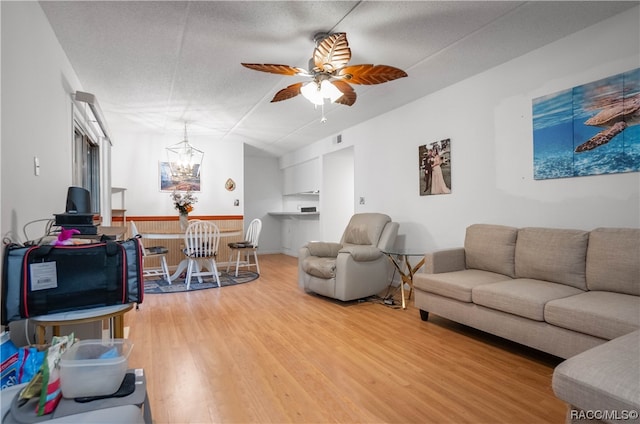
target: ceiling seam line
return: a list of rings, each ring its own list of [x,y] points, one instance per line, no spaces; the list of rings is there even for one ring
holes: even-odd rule
[[[413,64],[405,69],[410,70],[420,65],[433,59],[439,55],[443,53],[452,48],[466,39],[471,38],[477,34],[481,31],[493,24],[503,19],[504,17],[516,12],[516,11],[524,6],[530,2],[521,2],[515,7],[507,11],[501,15],[490,21],[473,31],[443,47],[437,51],[430,55]]]
[[[330,29],[329,29],[328,33],[330,33],[331,34],[339,24],[345,20],[356,8],[363,2],[363,0],[359,0],[335,25]]]
[[[165,110],[165,116],[164,121],[162,126],[163,130],[166,130],[167,120],[168,115],[169,117],[169,112],[173,99],[173,95],[178,71],[181,60],[182,53],[184,49],[185,35],[187,27],[187,23],[191,4],[188,0],[187,3],[182,23],[179,42],[177,52],[177,56],[171,80],[170,88]]]

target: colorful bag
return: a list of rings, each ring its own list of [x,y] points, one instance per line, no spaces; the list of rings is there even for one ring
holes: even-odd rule
[[[19,350],[10,338],[10,334],[7,332],[3,332],[0,336],[0,390],[3,390],[8,387],[18,384]]]
[[[14,244],[5,245],[2,282],[1,324],[5,325],[12,321],[47,314],[121,304],[134,303],[143,303],[144,285],[142,270],[142,251],[138,237],[121,242],[110,241],[80,245],[56,246],[22,246]]]
[[[40,370],[42,374],[41,381],[38,377],[34,377],[41,382],[41,387],[39,400],[36,412],[38,416],[52,413],[56,408],[62,397],[60,378],[59,362],[63,353],[76,341],[73,333],[68,336],[54,336],[51,345],[48,349]]]

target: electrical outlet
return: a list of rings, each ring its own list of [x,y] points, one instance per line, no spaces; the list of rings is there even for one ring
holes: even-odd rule
[[[360,197],[359,202],[360,205],[364,205],[365,203],[365,199],[364,197]]]

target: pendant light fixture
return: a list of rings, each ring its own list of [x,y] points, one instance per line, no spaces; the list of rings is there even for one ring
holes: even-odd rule
[[[189,144],[187,134],[187,125],[185,122],[184,131],[184,139],[180,142],[170,146],[166,147],[168,162],[173,177],[182,181],[198,177],[200,173],[204,152],[196,148]]]

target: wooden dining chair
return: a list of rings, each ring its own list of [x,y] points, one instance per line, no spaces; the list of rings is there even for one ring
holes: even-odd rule
[[[234,255],[236,255],[235,264],[236,264],[235,275],[237,277],[239,268],[244,267],[248,268],[254,266],[256,267],[256,271],[259,275],[260,272],[257,253],[259,237],[261,231],[262,223],[260,219],[253,219],[248,226],[243,242],[228,243],[231,252],[226,271],[228,272],[231,264],[232,264]],[[251,254],[253,254],[254,259],[254,263],[251,263]],[[244,256],[244,261],[240,261],[243,254]]]
[[[206,221],[191,221],[185,233],[185,246],[184,253],[188,261],[186,276],[187,291],[189,290],[192,276],[197,276],[200,283],[202,283],[202,277],[209,275],[214,277],[219,288],[220,282],[216,262],[216,257],[219,245],[220,235],[219,229],[214,223]],[[203,270],[207,267],[207,271]]]
[[[140,243],[143,253],[143,277],[153,277],[162,276],[170,285],[171,283],[170,276],[166,259],[166,254],[168,253],[168,249],[164,246],[156,246],[148,248],[145,248],[140,237]],[[144,266],[145,259],[149,258],[160,258],[160,267],[148,267]],[[138,236],[139,234],[136,224],[130,220],[132,238]]]

